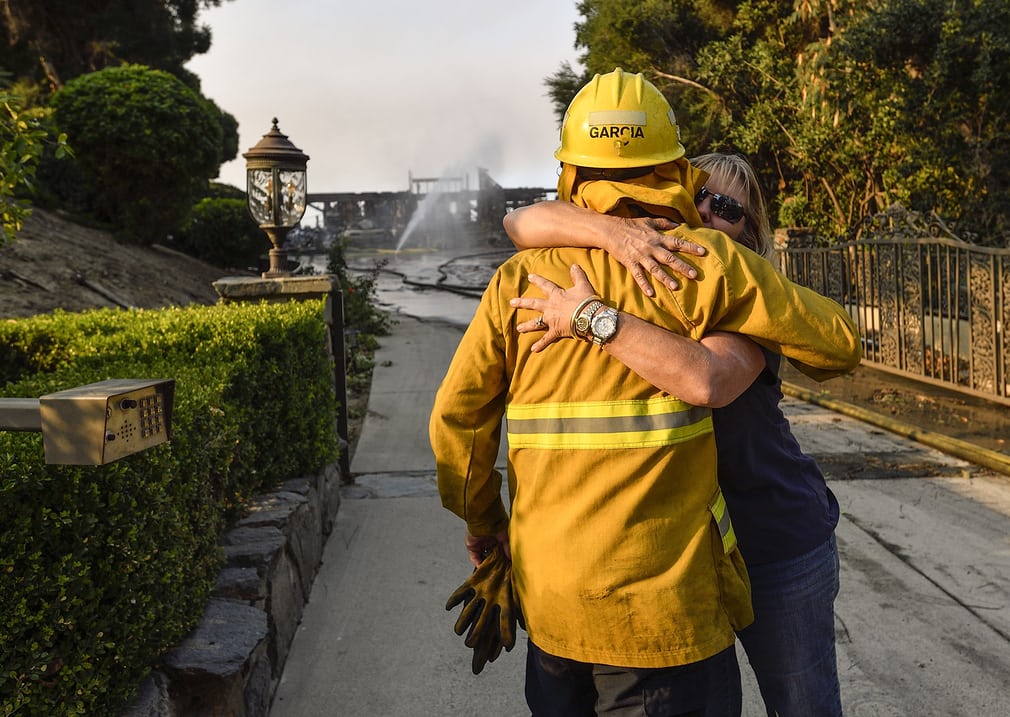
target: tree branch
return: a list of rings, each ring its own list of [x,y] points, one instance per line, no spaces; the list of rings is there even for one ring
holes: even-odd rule
[[[715,97],[719,98],[718,93],[692,80],[675,75],[666,73],[654,68],[651,70],[656,76],[695,88],[707,93]]]

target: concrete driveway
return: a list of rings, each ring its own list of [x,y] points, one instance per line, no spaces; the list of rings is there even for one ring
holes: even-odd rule
[[[434,485],[434,465],[427,439],[427,421],[434,393],[462,332],[461,324],[440,321],[438,302],[433,300],[427,315],[402,315],[377,354],[369,410],[351,466],[356,482],[345,490],[344,500],[274,702],[270,717],[406,717],[454,715],[505,717],[528,714],[523,696],[525,639],[476,677],[469,672],[470,653],[451,629],[455,616],[443,610],[446,597],[471,571],[463,549],[463,523],[441,507]],[[841,593],[835,608],[843,704],[849,717],[970,715],[974,717],[1010,716],[1010,479],[817,406],[787,399],[787,414],[804,449],[819,459],[842,506],[837,535],[842,564]],[[760,717],[765,712],[740,648],[745,684],[745,716]]]

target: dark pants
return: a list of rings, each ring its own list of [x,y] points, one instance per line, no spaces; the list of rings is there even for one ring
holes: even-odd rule
[[[739,717],[743,705],[739,668],[733,646],[706,660],[678,667],[644,669],[640,668],[624,668],[580,662],[557,657],[544,652],[529,641],[526,675],[526,698],[533,717],[592,717],[596,715],[619,717]]]
[[[834,602],[839,590],[839,559],[833,534],[826,543],[794,559],[765,565],[749,566],[755,622],[738,634],[756,676],[769,716],[790,717],[841,717],[842,711],[835,645]]]

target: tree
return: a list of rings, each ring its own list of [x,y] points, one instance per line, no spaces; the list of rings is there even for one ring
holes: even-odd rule
[[[0,246],[13,239],[31,210],[22,198],[24,194],[31,191],[36,171],[47,142],[55,144],[55,157],[62,158],[67,155],[66,137],[63,133],[53,140],[43,123],[46,112],[39,110],[22,111],[18,96],[2,91],[0,95]]]
[[[196,199],[204,195],[209,179],[216,176],[221,160],[222,135],[220,114],[217,109],[169,73],[138,66],[126,66],[106,69],[74,79],[52,97],[54,119],[74,149],[86,196],[96,217],[121,229],[120,233],[136,243],[149,244],[160,240],[185,222]]]
[[[843,116],[842,126],[851,126],[859,135],[876,140],[866,154],[879,160],[869,171],[860,201],[880,211],[895,201],[918,211],[932,211],[958,226],[962,235],[974,235],[990,244],[995,237],[1010,238],[1010,6],[1003,0],[986,0],[956,4],[939,0],[893,0],[881,3],[873,15],[854,18],[825,59],[834,72],[830,98]]]
[[[4,0],[0,14],[0,67],[13,75],[27,107],[45,106],[49,96],[74,78],[109,67],[137,64],[169,72],[195,91],[200,92],[200,79],[184,67],[193,56],[207,52],[211,41],[210,29],[198,23],[200,9],[219,6],[223,0]],[[222,162],[233,159],[238,153],[238,124],[234,117],[218,108],[223,136]]]
[[[0,64],[19,78],[48,83],[53,92],[74,77],[126,62],[146,65],[167,71],[181,78],[196,80],[183,66],[195,55],[206,52],[210,46],[210,30],[197,22],[199,10],[220,5],[222,0],[5,0],[0,19],[5,41],[0,56]]]
[[[564,61],[556,72],[543,81],[548,90],[548,95],[551,99],[559,127],[561,126],[567,107],[578,91],[591,77],[576,74],[569,62]]]
[[[725,34],[725,28],[732,22],[732,6],[737,3],[710,0],[583,0],[577,5],[584,21],[576,23],[576,47],[586,50],[579,58],[586,70],[578,76],[567,63],[545,81],[560,121],[568,104],[581,86],[596,74],[609,72],[619,66],[627,72],[644,72],[668,98],[675,109],[685,139],[696,147],[710,142],[712,105],[719,102],[711,92],[691,79],[696,73],[695,55],[705,44]]]
[[[578,6],[586,21],[577,25],[576,45],[588,48],[582,59],[589,72],[607,71],[616,65],[645,72],[667,95],[679,116],[689,154],[730,148],[747,153],[760,175],[780,225],[808,225],[825,236],[853,236],[864,219],[896,203],[918,212],[934,212],[964,235],[995,246],[1010,239],[1010,6],[1005,0],[953,3],[948,0],[745,0],[741,2],[631,2],[627,0],[587,0]]]

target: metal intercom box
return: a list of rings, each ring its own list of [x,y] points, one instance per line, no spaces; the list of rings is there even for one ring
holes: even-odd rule
[[[175,383],[174,379],[111,379],[42,396],[39,400],[39,405],[46,462],[52,464],[101,465],[169,441]]]

